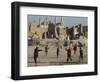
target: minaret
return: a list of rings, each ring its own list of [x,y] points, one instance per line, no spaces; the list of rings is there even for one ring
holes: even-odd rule
[[[55,25],[57,22],[57,17],[55,17]]]
[[[41,19],[39,15],[39,26],[41,26]]]
[[[47,29],[46,25],[47,26],[46,22],[47,24],[47,18],[46,16],[44,23],[45,23],[44,26],[45,24],[45,29]],[[45,31],[45,40],[47,37],[47,31]]]
[[[61,17],[61,23],[63,26],[63,17]]]
[[[56,37],[58,37],[56,25],[57,21],[57,17],[55,17],[55,33]]]
[[[45,17],[44,22],[45,27],[47,22],[47,17]]]
[[[81,24],[79,24],[79,27],[81,28],[81,32],[83,35],[83,28]]]

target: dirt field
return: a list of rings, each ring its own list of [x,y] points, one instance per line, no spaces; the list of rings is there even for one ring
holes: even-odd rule
[[[80,56],[79,52],[79,48],[77,48],[77,51],[75,55],[72,49],[72,52],[71,50],[72,61],[67,62],[67,52],[65,51],[65,47],[60,48],[60,52],[58,57],[57,59],[56,51],[57,47],[53,46],[49,46],[48,53],[46,57],[45,48],[42,46],[38,46],[40,47],[38,48],[43,50],[39,52],[39,55],[37,59],[37,64],[34,63],[34,53],[33,55],[35,46],[28,46],[28,65],[29,67],[36,66],[42,66],[57,65],[70,65],[83,64],[87,64],[88,62],[86,61],[88,61],[87,46],[84,46],[83,49],[83,61],[81,62],[79,62],[79,54]],[[84,42],[86,42],[85,39],[83,41],[82,39],[79,41]],[[86,43],[84,44],[88,45]]]

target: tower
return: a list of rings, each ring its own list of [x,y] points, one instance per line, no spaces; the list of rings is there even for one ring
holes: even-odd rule
[[[63,26],[63,17],[61,17],[61,23]]]
[[[55,25],[57,22],[57,17],[55,17]]]
[[[39,26],[41,26],[41,19],[39,15]]]

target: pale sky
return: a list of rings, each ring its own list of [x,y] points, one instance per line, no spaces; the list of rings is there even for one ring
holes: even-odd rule
[[[87,26],[88,24],[88,18],[87,17],[83,17],[69,16],[62,16],[65,28],[66,27],[70,27],[74,26],[78,24],[82,24],[83,26]],[[60,22],[61,20],[61,16],[54,16],[44,15],[45,16],[41,15],[28,15],[28,25],[29,25],[34,21],[36,21],[37,24],[39,24],[39,18],[40,18],[42,22],[47,18],[48,21],[55,22],[55,17],[57,18],[57,22]]]

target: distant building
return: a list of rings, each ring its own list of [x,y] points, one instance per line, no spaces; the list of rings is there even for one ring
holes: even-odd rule
[[[55,22],[56,23],[53,23],[47,20],[47,19],[43,21],[41,21],[41,24],[40,22],[38,26],[37,23],[35,21],[30,24],[29,27],[29,32],[34,33],[32,34],[37,33],[37,35],[38,35],[40,39],[51,38],[60,38],[61,39],[62,38],[63,39],[66,34],[65,27],[64,26],[63,19],[61,16],[61,22],[57,23],[56,19]],[[39,20],[40,20],[40,19],[39,18]]]
[[[79,39],[81,35],[82,37],[83,35],[87,36],[87,31],[88,27],[86,26],[82,26],[81,24],[77,24],[79,25],[76,25],[70,28],[66,27],[66,31],[68,36],[69,36],[71,40],[75,39]]]
[[[28,35],[29,37],[33,35],[36,35],[38,37],[36,38],[43,39],[50,38],[48,39],[52,38],[50,39],[54,38],[58,38],[60,40],[68,39],[66,40],[70,39],[73,40],[71,39],[76,39],[80,37],[82,35],[88,36],[87,35],[87,26],[83,26],[80,24],[74,26],[70,28],[64,26],[63,18],[61,16],[61,21],[59,22],[57,22],[56,16],[55,18],[55,22],[53,23],[47,20],[47,18],[43,21],[42,22],[40,18],[39,21],[40,21],[38,25],[34,20],[31,24],[30,24],[28,28],[29,30],[28,31]]]

